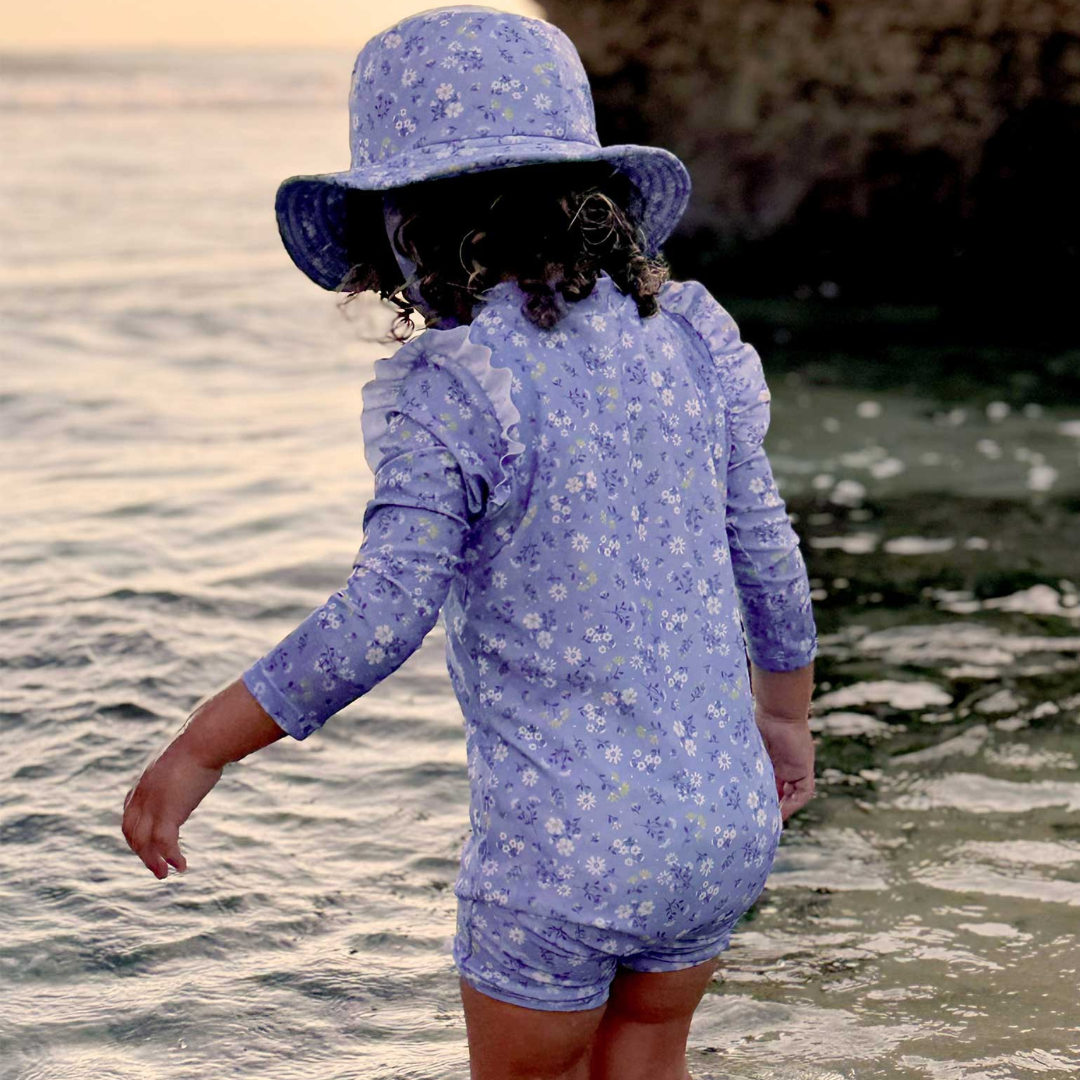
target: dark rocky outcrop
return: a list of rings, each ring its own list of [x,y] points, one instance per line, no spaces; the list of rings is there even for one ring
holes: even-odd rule
[[[1033,304],[1047,320],[1074,306],[1080,237],[1080,5],[1073,0],[623,0],[545,0],[545,15],[574,39],[591,77],[602,142],[649,142],[670,148],[688,163],[695,185],[690,208],[667,249],[672,262],[753,296],[832,281],[848,297],[945,301],[957,308]]]

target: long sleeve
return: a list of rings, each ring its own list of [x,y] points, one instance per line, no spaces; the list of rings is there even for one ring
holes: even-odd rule
[[[817,654],[818,646],[808,576],[798,537],[778,489],[763,442],[770,423],[770,394],[759,355],[753,347],[741,341],[732,321],[724,381],[729,397],[727,417],[730,437],[730,454],[727,472],[727,533],[750,659],[764,670],[789,671],[807,665]]]
[[[463,478],[453,456],[438,442],[416,447],[416,430],[400,423],[387,436],[396,442],[396,452],[387,453],[376,475],[375,495],[365,511],[364,538],[346,583],[241,676],[249,690],[286,732],[300,741],[318,729],[325,721],[397,669],[417,649],[436,622],[455,575],[461,569],[463,543],[469,528]]]
[[[712,359],[711,372],[717,381],[724,410],[728,447],[726,478],[726,531],[749,657],[764,670],[789,671],[806,665],[817,655],[818,643],[807,570],[797,535],[775,481],[763,441],[770,425],[770,394],[759,353],[742,339],[732,317],[699,282],[672,283],[663,295],[665,305],[685,319],[701,337]]]
[[[280,726],[298,741],[308,737],[328,719],[396,670],[420,645],[434,625],[456,575],[465,572],[467,537],[475,525],[508,500],[512,484],[503,464],[524,448],[507,434],[519,417],[507,393],[508,370],[491,366],[491,349],[470,342],[468,326],[444,331],[429,330],[392,356],[375,362],[376,377],[364,385],[362,422],[365,455],[375,477],[375,492],[362,518],[364,537],[346,584],[242,675],[245,685]]]

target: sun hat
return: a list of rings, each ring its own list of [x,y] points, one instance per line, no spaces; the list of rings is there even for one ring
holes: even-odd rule
[[[488,170],[561,161],[606,161],[626,175],[640,195],[640,223],[650,255],[657,252],[684,213],[692,186],[689,173],[677,155],[660,147],[624,144],[601,147],[596,131],[594,106],[589,81],[575,46],[564,32],[547,21],[485,6],[452,5],[424,10],[404,18],[371,38],[358,54],[352,73],[349,98],[351,167],[345,171],[289,177],[279,185],[275,206],[279,230],[288,254],[304,273],[323,288],[336,292],[353,266],[347,230],[358,228],[359,217],[348,223],[351,192],[380,192],[423,181]],[[384,244],[380,195],[377,216],[371,215],[372,243]]]

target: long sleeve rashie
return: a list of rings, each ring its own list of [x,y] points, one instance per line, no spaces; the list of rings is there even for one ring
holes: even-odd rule
[[[641,318],[635,300],[602,273],[593,289],[547,331],[530,323],[517,282],[496,284],[468,326],[429,329],[375,365],[376,379],[364,386],[364,447],[377,486],[364,518],[365,537],[348,584],[244,674],[246,684],[287,732],[301,739],[405,661],[443,610],[448,673],[464,719],[470,790],[470,827],[454,892],[539,914],[647,934],[677,933],[673,927],[730,927],[762,889],[783,829],[774,775],[755,717],[747,655],[763,669],[790,670],[808,663],[818,650],[809,585],[798,542],[762,446],[769,419],[769,395],[758,354],[742,341],[732,318],[698,282],[665,283],[656,316]]]

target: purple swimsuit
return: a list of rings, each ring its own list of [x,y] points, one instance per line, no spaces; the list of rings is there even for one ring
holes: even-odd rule
[[[455,960],[464,975],[492,996],[542,1009],[588,1008],[605,999],[616,961],[645,970],[674,970],[716,955],[765,885],[782,831],[773,769],[754,719],[746,652],[761,668],[786,672],[809,664],[818,650],[806,565],[762,444],[769,422],[769,394],[758,353],[743,341],[727,311],[696,281],[666,283],[660,294],[661,314],[642,321],[634,302],[604,273],[593,291],[549,331],[534,328],[520,311],[522,292],[512,280],[488,290],[471,323],[427,330],[375,365],[375,378],[364,386],[363,434],[377,487],[364,515],[364,539],[347,584],[242,675],[247,687],[287,733],[301,740],[401,665],[443,613],[449,675],[464,716],[471,793],[470,828],[454,890],[460,901]]]

